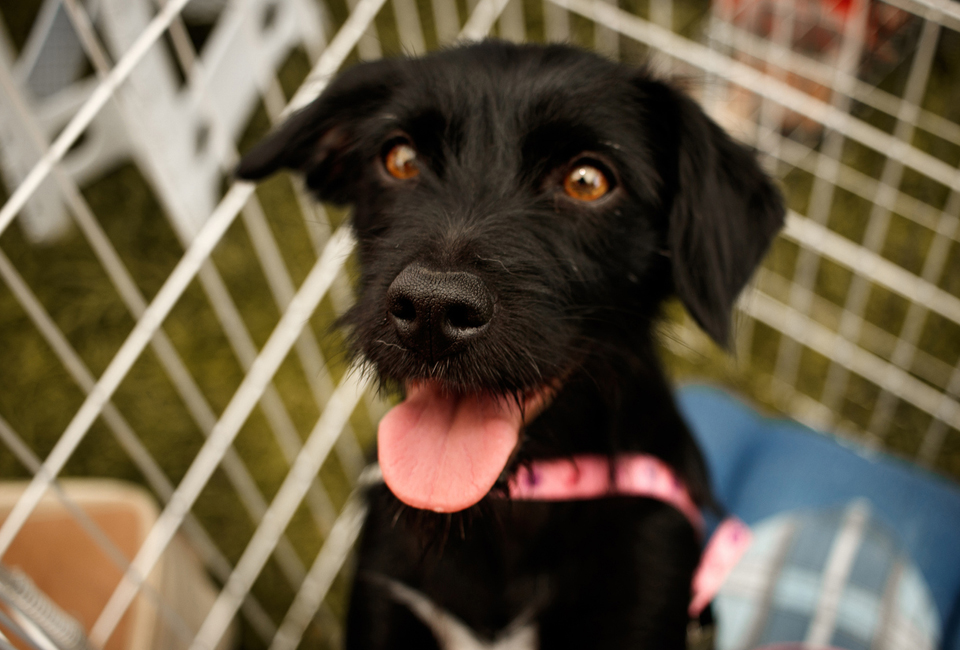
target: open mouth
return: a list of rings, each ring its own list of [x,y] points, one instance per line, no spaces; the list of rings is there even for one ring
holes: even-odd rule
[[[518,396],[451,392],[436,381],[425,380],[408,383],[405,400],[391,410],[381,421],[378,432],[378,456],[385,482],[396,497],[412,507],[446,513],[461,511],[479,502],[495,484],[519,444],[521,428],[547,406],[555,391],[554,387],[545,385]]]

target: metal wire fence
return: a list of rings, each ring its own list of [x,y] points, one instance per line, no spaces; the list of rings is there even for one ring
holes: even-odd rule
[[[347,559],[364,513],[355,486],[375,478],[363,455],[383,406],[343,361],[329,323],[350,304],[351,237],[341,214],[311,203],[297,182],[282,177],[259,188],[229,180],[239,149],[316,96],[341,66],[387,54],[418,53],[464,39],[565,40],[631,63],[650,58],[666,73],[683,74],[717,120],[759,151],[768,170],[782,180],[790,207],[787,228],[739,306],[736,359],[724,359],[681,313],[665,328],[666,360],[682,376],[699,368],[818,428],[856,437],[957,477],[960,466],[960,5],[944,0],[845,0],[836,5],[804,0],[641,1],[571,0],[351,0],[318,4],[264,0],[136,2],[49,0],[29,25],[72,37],[75,76],[45,96],[34,75],[43,56],[42,39],[10,39],[0,47],[0,137],[6,131],[8,196],[0,212],[0,473],[20,479],[0,526],[0,562],[7,562],[32,522],[51,499],[93,540],[117,574],[85,626],[92,647],[121,643],[126,617],[151,615],[173,648],[213,649],[236,637],[247,647],[338,643]],[[110,476],[145,485],[158,504],[132,548],[122,549],[64,476]],[[157,585],[156,573],[182,537],[217,585],[192,619]],[[251,89],[243,111],[241,97],[217,104],[225,85]],[[210,191],[193,196],[181,186],[199,178]],[[281,45],[268,45],[285,21],[292,21]],[[122,130],[120,144],[97,132]],[[293,29],[309,18],[316,29]]]

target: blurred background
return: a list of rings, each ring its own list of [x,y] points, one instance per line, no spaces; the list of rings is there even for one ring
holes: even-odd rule
[[[85,0],[0,0],[0,520],[0,559],[5,565],[46,564],[19,593],[37,599],[41,590],[79,621],[83,635],[66,619],[53,623],[54,645],[175,648],[337,646],[349,569],[347,559],[363,509],[352,497],[385,405],[347,368],[333,321],[351,302],[350,238],[340,227],[347,214],[310,202],[299,183],[281,174],[256,188],[232,182],[230,171],[241,154],[288,111],[315,97],[331,74],[360,60],[421,53],[467,38],[572,42],[626,63],[652,62],[655,71],[680,77],[713,117],[759,154],[788,197],[789,224],[739,305],[733,354],[714,347],[675,303],[662,326],[664,363],[679,382],[709,381],[829,435],[892,453],[955,481],[960,468],[960,3],[944,0]],[[0,618],[0,630],[16,641],[17,618]],[[72,564],[51,562],[71,549],[85,558]]]

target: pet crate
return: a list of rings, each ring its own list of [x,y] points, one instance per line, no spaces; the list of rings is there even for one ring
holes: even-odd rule
[[[491,34],[508,40],[569,41],[631,64],[649,59],[658,72],[680,76],[716,120],[760,153],[764,166],[781,181],[789,203],[788,225],[738,307],[734,357],[715,349],[678,308],[671,308],[662,332],[666,363],[679,378],[703,374],[818,429],[883,448],[958,479],[960,466],[960,4],[947,0],[421,0],[35,0],[0,5],[0,160],[8,194],[0,210],[0,479],[23,481],[0,525],[0,565],[52,500],[91,539],[116,574],[102,607],[80,632],[70,615],[6,572],[0,578],[47,607],[34,610],[0,588],[0,643],[25,648],[163,645],[211,650],[233,638],[245,648],[338,644],[352,547],[365,511],[356,487],[377,477],[364,463],[383,404],[345,360],[329,325],[350,303],[351,238],[341,213],[310,202],[298,181],[280,176],[256,188],[229,178],[238,154],[284,116],[315,98],[336,71],[357,61],[425,51]],[[147,489],[160,510],[130,548],[86,510],[68,477],[121,478]],[[154,577],[184,543],[200,558],[215,598],[202,599],[187,617]],[[153,642],[136,641],[123,624],[135,609],[154,622]]]

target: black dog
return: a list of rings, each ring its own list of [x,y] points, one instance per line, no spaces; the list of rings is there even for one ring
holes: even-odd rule
[[[661,500],[618,494],[564,501],[508,499],[510,477],[544,459],[619,457],[639,451],[659,459],[684,482],[694,503],[712,505],[704,463],[679,413],[658,361],[653,329],[664,300],[676,294],[703,329],[721,344],[728,340],[731,306],[783,222],[782,198],[747,150],[732,141],[685,94],[648,74],[570,47],[483,42],[411,60],[386,60],[354,66],[243,159],[239,177],[259,180],[281,168],[297,169],[320,200],[352,205],[361,274],[357,305],[344,317],[357,353],[368,362],[386,387],[404,391],[407,399],[380,424],[379,457],[387,486],[373,490],[348,620],[347,648],[619,648],[664,650],[685,647],[692,578],[703,544],[687,516]]]

